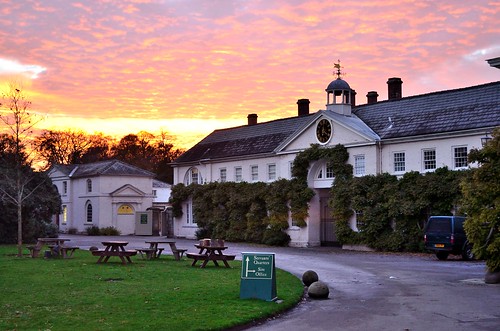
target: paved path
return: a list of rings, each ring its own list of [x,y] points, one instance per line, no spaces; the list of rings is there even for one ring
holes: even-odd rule
[[[427,331],[436,330],[442,331],[453,330],[500,330],[500,285],[484,285],[484,261],[467,262],[456,259],[445,261],[438,261],[433,255],[423,254],[390,254],[344,251],[337,248],[320,247],[316,248],[287,248],[235,243],[228,243],[229,248],[227,252],[241,258],[241,252],[272,252],[276,254],[276,266],[288,271],[300,278],[306,270],[315,270],[321,280],[327,283],[330,289],[330,298],[326,300],[312,300],[306,298],[302,304],[279,317],[247,328],[252,331],[337,330],[423,330]],[[86,249],[91,246],[99,246],[104,237],[94,237],[66,235],[71,239],[71,243]],[[128,240],[130,248],[144,247],[146,240],[160,239],[162,237],[120,236],[118,237],[106,237],[107,240]],[[176,239],[176,246],[194,251],[195,240]]]

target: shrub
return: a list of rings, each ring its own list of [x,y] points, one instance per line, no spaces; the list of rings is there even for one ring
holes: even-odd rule
[[[279,229],[269,228],[265,230],[263,238],[263,243],[267,245],[274,246],[288,246],[289,243],[291,239],[289,235],[281,230]]]
[[[58,229],[57,225],[56,225],[52,223],[45,223],[45,237],[52,238],[57,238],[59,233],[59,229]]]
[[[86,228],[87,235],[92,236],[96,236],[100,235],[100,232],[99,227],[95,226],[91,226]]]
[[[99,229],[100,235],[109,236],[114,236],[119,235],[121,234],[119,230],[112,226],[108,227],[106,227]]]

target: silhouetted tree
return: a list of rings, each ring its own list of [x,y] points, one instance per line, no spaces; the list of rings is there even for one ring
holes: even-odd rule
[[[21,88],[14,83],[11,83],[9,91],[2,96],[0,119],[7,127],[11,134],[7,142],[12,155],[7,157],[9,161],[3,165],[3,168],[0,174],[0,190],[3,203],[15,205],[17,212],[17,220],[18,230],[17,234],[18,256],[22,256],[23,230],[23,207],[29,197],[44,184],[42,181],[34,185],[36,176],[31,168],[31,164],[33,160],[30,156],[32,149],[30,145],[32,140],[32,130],[42,119],[39,115],[29,112],[32,103],[27,99]]]

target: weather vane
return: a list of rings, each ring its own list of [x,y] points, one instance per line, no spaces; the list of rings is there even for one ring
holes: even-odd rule
[[[337,79],[341,79],[341,75],[342,76],[346,74],[341,72],[341,68],[343,68],[340,63],[340,60],[338,60],[338,63],[334,63],[334,68],[337,69],[333,72],[334,73],[332,74],[337,76]]]

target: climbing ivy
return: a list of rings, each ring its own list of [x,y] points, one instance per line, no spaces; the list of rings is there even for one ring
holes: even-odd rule
[[[289,214],[295,222],[305,226],[308,207],[307,203],[313,196],[312,190],[295,179],[289,180],[282,179],[269,184],[261,182],[256,183],[214,182],[202,185],[194,184],[186,186],[182,184],[175,185],[172,190],[172,197],[170,201],[173,207],[173,213],[176,218],[182,216],[182,203],[192,197],[193,211],[198,227],[197,238],[207,237],[222,238],[232,241],[241,241],[261,243],[276,245],[287,245],[291,238],[284,232],[288,227]]]

